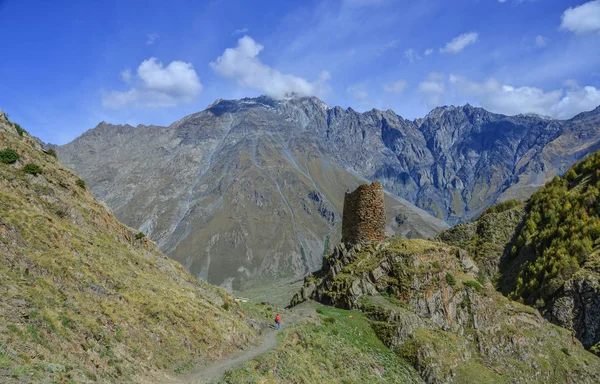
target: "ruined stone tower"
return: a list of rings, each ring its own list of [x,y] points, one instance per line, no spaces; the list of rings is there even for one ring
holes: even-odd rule
[[[370,184],[364,184],[359,186],[355,191],[345,194],[342,223],[342,242],[346,244],[355,244],[373,241],[379,241],[385,239],[386,214],[383,189],[381,183],[377,182]]]

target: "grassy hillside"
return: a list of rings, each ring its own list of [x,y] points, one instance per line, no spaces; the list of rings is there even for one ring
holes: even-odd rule
[[[152,371],[180,371],[198,361],[214,359],[248,343],[255,335],[241,310],[225,291],[193,279],[179,264],[171,261],[159,251],[153,242],[117,221],[112,213],[94,199],[82,180],[59,164],[53,152],[44,152],[39,143],[19,127],[12,124],[0,112],[0,324],[0,382],[36,383],[65,382],[117,382],[142,381]]]
[[[305,315],[299,323],[289,328],[284,328],[279,336],[279,345],[275,350],[226,373],[221,383],[231,384],[246,383],[366,383],[419,383],[423,382],[414,368],[387,348],[377,336],[366,316],[361,311],[349,311],[311,303],[302,309],[302,313],[310,313],[306,309],[316,308],[316,313]]]

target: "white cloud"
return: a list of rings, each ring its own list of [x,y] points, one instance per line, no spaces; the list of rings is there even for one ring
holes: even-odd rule
[[[424,52],[424,55],[427,56],[431,55],[434,51],[433,48],[428,48],[430,49],[426,49]]]
[[[537,35],[539,36],[536,36],[535,41],[536,46],[541,48],[547,46],[549,39],[541,35]]]
[[[146,45],[150,45],[154,44],[157,39],[158,39],[160,35],[157,33],[151,33],[147,35]]]
[[[440,105],[446,92],[445,77],[443,74],[434,72],[429,74],[426,80],[420,83],[417,89],[418,92],[423,95],[425,103],[430,107],[434,107]]]
[[[247,28],[240,28],[242,29],[237,29],[231,34],[234,35],[238,35],[247,33],[250,30]]]
[[[600,90],[592,86],[580,87],[570,81],[567,89],[559,89],[546,92],[539,88],[526,86],[516,87],[505,84],[495,79],[491,78],[483,82],[475,82],[461,76],[450,75],[449,82],[455,91],[478,102],[482,107],[494,112],[510,115],[525,113],[533,113],[550,116],[557,118],[569,118],[583,111],[591,110],[600,105]]]
[[[192,101],[201,93],[203,87],[192,65],[181,61],[174,61],[165,67],[156,58],[152,57],[142,62],[138,68],[134,79],[131,70],[127,69],[121,72],[121,79],[128,84],[135,82],[128,91],[115,91],[105,92],[102,97],[102,104],[108,108],[117,109],[131,106],[156,108],[163,107],[169,107]]]
[[[458,36],[454,38],[449,42],[445,46],[445,47],[440,49],[440,52],[445,53],[451,53],[455,54],[460,52],[469,45],[473,44],[478,41],[479,36],[477,32],[468,32],[470,33],[465,33]]]
[[[600,32],[600,0],[594,0],[572,8],[568,8],[562,15],[562,19],[560,28],[563,29],[568,30],[577,34],[582,34],[596,32]]]
[[[220,75],[234,80],[242,86],[259,90],[269,96],[276,98],[282,98],[294,94],[300,96],[318,96],[325,92],[327,88],[325,83],[330,77],[329,72],[322,72],[317,81],[310,82],[300,77],[283,73],[262,63],[258,57],[264,47],[256,42],[250,36],[244,36],[238,40],[237,48],[228,48],[215,61],[210,63],[211,67]]]
[[[120,74],[122,80],[127,84],[128,84],[131,82],[132,74],[130,69],[124,69]]]
[[[397,81],[390,83],[384,84],[383,88],[385,92],[397,93],[398,94],[402,93],[407,87],[409,83],[405,80],[397,80]]]
[[[404,53],[405,58],[411,63],[412,63],[417,60],[421,59],[421,57],[414,49],[410,48],[411,49],[407,49]]]

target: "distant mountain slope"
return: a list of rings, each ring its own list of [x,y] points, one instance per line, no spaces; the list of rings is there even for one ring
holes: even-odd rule
[[[308,122],[301,109],[304,102],[325,112],[328,108],[312,99],[282,104],[266,98],[234,102],[220,101],[204,111],[187,117],[169,127],[117,126],[102,124],[71,143],[58,149],[61,161],[84,176],[96,196],[111,206],[119,218],[143,231],[156,240],[162,249],[196,275],[213,283],[240,290],[263,279],[296,279],[320,268],[323,253],[327,244],[339,241],[343,193],[364,181],[359,175],[349,172],[334,161],[329,150],[315,134],[303,128]],[[448,225],[406,202],[388,195],[389,232],[410,237],[432,237]]]
[[[103,383],[148,382],[143,375],[160,370],[177,369],[198,361],[213,359],[248,344],[256,335],[237,305],[224,290],[196,280],[179,265],[160,252],[152,241],[136,235],[136,231],[119,223],[111,212],[95,200],[78,177],[60,165],[50,152],[44,153],[39,142],[9,122],[0,111],[0,383],[36,383],[99,382]]]
[[[470,106],[437,108],[422,119],[407,121],[390,110],[359,113],[350,108],[330,107],[314,97],[278,101],[265,97],[237,100],[218,100],[204,111],[186,117],[168,127],[142,126],[115,126],[104,123],[57,150],[62,161],[83,176],[96,196],[112,207],[121,220],[146,232],[168,254],[181,262],[194,274],[215,283],[239,289],[264,276],[298,277],[318,268],[328,234],[332,245],[338,238],[341,204],[344,192],[367,180],[379,180],[389,192],[406,199],[390,204],[400,208],[388,210],[391,233],[413,237],[431,237],[446,225],[409,205],[414,204],[448,223],[475,218],[495,202],[510,198],[526,198],[556,174],[562,174],[570,165],[598,147],[600,142],[600,108],[563,122],[530,115],[504,116]]]

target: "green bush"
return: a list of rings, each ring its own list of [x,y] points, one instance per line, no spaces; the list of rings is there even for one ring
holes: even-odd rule
[[[145,236],[145,235],[142,231],[138,232],[135,236],[135,238],[136,240],[140,240],[144,238]]]
[[[85,181],[83,179],[79,179],[76,181],[76,185],[83,189],[87,188],[86,187]]]
[[[325,319],[323,320],[325,324],[332,325],[335,323],[336,319],[332,317],[325,317]]]
[[[51,156],[55,158],[57,158],[57,154],[55,149],[53,148],[51,148],[47,150],[46,153]]]
[[[24,166],[23,171],[24,172],[28,174],[31,174],[35,176],[42,173],[43,171],[41,167],[35,164],[31,163]]]
[[[13,122],[13,127],[16,129],[19,136],[23,136],[26,131],[18,124]]]
[[[446,281],[449,285],[454,286],[456,285],[456,279],[451,273],[447,273],[445,277]]]
[[[484,288],[483,287],[478,281],[474,280],[468,280],[463,283],[464,286],[473,289],[478,292],[482,292],[480,291]]]
[[[19,158],[18,154],[15,150],[8,148],[1,151],[0,152],[0,162],[7,164],[11,164],[16,162]]]
[[[545,307],[545,303],[544,299],[540,298],[536,300],[535,305],[536,308],[541,309],[544,307]]]

